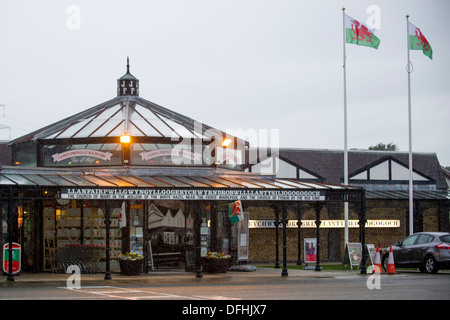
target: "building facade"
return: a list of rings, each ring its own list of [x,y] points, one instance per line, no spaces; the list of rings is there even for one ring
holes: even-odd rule
[[[302,181],[298,178],[279,178],[273,173],[256,172],[247,159],[250,147],[248,142],[139,97],[139,80],[131,74],[128,62],[126,74],[117,80],[117,97],[2,145],[1,148],[8,148],[11,156],[10,163],[7,158],[0,169],[0,198],[3,222],[3,243],[17,243],[21,245],[22,267],[23,271],[63,271],[72,260],[82,259],[85,272],[105,271],[105,278],[110,278],[110,272],[119,268],[116,258],[122,253],[131,251],[145,256],[143,271],[157,267],[176,267],[196,271],[197,277],[202,275],[202,260],[208,251],[226,252],[232,256],[232,263],[245,263],[249,261],[279,259],[269,252],[268,246],[275,252],[282,253],[283,273],[287,275],[288,244],[291,240],[287,216],[291,210],[310,208],[317,225],[321,220],[320,215],[324,208],[348,201],[358,221],[365,221],[365,189],[357,186],[328,185],[322,181]],[[265,255],[260,257],[254,242],[254,231],[247,228],[253,218],[277,221],[275,234],[261,232],[256,238],[266,241]],[[231,223],[229,207],[240,200],[246,213],[241,215],[246,223]],[[365,223],[359,223],[359,242],[365,242]],[[97,260],[96,264],[85,262],[87,258]]]

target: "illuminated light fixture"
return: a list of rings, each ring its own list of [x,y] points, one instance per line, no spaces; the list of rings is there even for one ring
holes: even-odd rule
[[[130,143],[131,139],[132,138],[128,135],[124,135],[120,136],[120,142],[123,143]]]
[[[222,147],[226,148],[227,147],[231,144],[232,140],[228,138],[225,138],[222,143]]]

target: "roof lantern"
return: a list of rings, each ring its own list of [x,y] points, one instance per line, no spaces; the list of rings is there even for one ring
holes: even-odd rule
[[[127,73],[117,80],[117,95],[120,96],[139,96],[139,80],[130,73],[129,57],[127,57]]]

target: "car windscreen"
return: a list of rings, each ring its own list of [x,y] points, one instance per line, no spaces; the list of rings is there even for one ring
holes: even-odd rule
[[[448,235],[444,235],[440,237],[440,240],[443,242],[450,243],[450,234]]]

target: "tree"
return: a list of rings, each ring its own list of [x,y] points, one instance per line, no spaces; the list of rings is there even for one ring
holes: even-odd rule
[[[387,144],[382,143],[378,143],[378,144],[374,146],[370,146],[369,149],[370,150],[376,150],[393,151],[398,151],[399,149],[396,143],[391,142]]]

